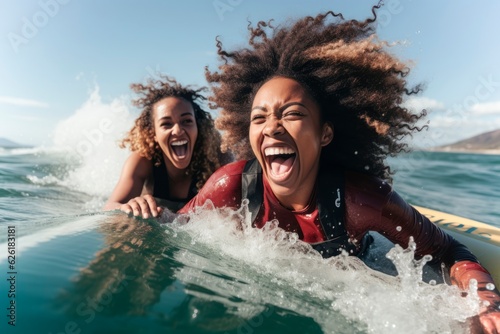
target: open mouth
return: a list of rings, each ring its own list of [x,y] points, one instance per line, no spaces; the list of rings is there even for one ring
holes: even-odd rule
[[[296,158],[296,154],[294,150],[290,148],[286,147],[269,147],[264,150],[265,155],[267,162],[271,168],[271,171],[274,176],[280,176],[282,177],[289,173]]]
[[[179,141],[175,141],[170,144],[173,152],[176,156],[180,158],[184,158],[186,156],[188,149],[188,141],[186,140],[181,140]]]

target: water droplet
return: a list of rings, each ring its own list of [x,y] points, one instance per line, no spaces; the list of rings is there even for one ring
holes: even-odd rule
[[[495,285],[493,283],[489,283],[487,284],[486,285],[486,289],[491,291],[495,290]]]
[[[370,168],[367,164],[364,168],[365,170],[369,170]]]
[[[355,150],[354,155],[357,155],[358,153],[358,151],[356,151]]]
[[[398,232],[402,231],[402,227],[401,226],[397,226],[396,229]]]

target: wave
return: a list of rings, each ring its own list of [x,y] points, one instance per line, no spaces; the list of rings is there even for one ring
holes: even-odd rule
[[[187,225],[180,219],[167,230],[170,239],[186,238],[189,246],[175,255],[175,259],[183,265],[175,273],[175,277],[187,285],[189,293],[206,302],[216,302],[227,298],[229,307],[238,308],[238,303],[230,303],[234,300],[242,300],[239,310],[259,313],[264,305],[285,306],[279,302],[286,300],[286,308],[303,316],[311,318],[327,333],[353,332],[353,327],[360,331],[372,333],[396,333],[461,332],[459,323],[478,311],[477,294],[471,293],[470,299],[462,298],[455,287],[422,283],[422,269],[428,257],[421,261],[414,261],[414,244],[405,250],[398,246],[389,251],[388,257],[395,265],[399,274],[396,278],[370,269],[356,257],[342,256],[324,259],[307,244],[299,240],[296,234],[283,231],[272,220],[262,229],[252,228],[245,205],[239,211],[225,210],[214,210],[209,203],[192,214]],[[336,314],[341,314],[349,322],[344,329],[345,321],[339,322]],[[228,283],[221,284],[221,277],[236,277]],[[238,263],[238,268],[233,267],[232,263]]]
[[[53,142],[51,146],[24,148],[0,148],[0,156],[7,159],[16,157],[23,160],[8,160],[17,162],[30,163],[36,166],[26,177],[34,185],[39,186],[58,185],[99,198],[107,197],[113,189],[118,179],[124,162],[129,154],[127,150],[119,148],[118,143],[132,126],[135,118],[131,113],[125,98],[117,98],[108,103],[103,102],[99,93],[99,88],[95,87],[86,102],[71,115],[57,124],[54,131],[51,135]]]
[[[53,135],[54,147],[65,150],[76,162],[76,166],[64,176],[64,185],[93,196],[107,197],[113,189],[118,179],[123,164],[129,152],[118,147],[118,142],[132,126],[135,118],[131,113],[124,98],[113,99],[110,103],[102,102],[97,86],[86,102],[68,118],[60,122],[56,127]]]
[[[55,226],[49,220],[41,222],[43,230],[19,238],[19,248],[24,260],[46,269],[31,268],[23,273],[26,277],[49,290],[44,300],[34,304],[34,310],[23,310],[48,317],[56,314],[58,319],[46,326],[51,330],[65,324],[68,319],[77,320],[88,329],[113,327],[117,331],[124,324],[115,320],[123,315],[132,320],[125,325],[153,332],[177,332],[214,332],[236,330],[240,332],[277,332],[270,329],[298,326],[294,330],[301,332],[328,333],[466,333],[464,321],[478,312],[479,304],[474,288],[464,299],[456,287],[440,284],[426,284],[422,282],[422,267],[426,261],[413,261],[413,248],[394,248],[388,255],[399,271],[399,276],[390,276],[370,269],[356,257],[342,256],[324,259],[307,244],[299,240],[296,234],[283,231],[270,221],[263,229],[252,228],[245,205],[239,210],[216,210],[209,204],[189,216],[189,224],[182,219],[166,224],[129,218],[125,214],[93,215],[66,217]],[[109,292],[106,301],[92,324],[85,322],[79,306],[87,300],[104,301],[103,293]],[[54,308],[43,308],[52,300],[65,307],[67,313],[54,313]],[[126,274],[131,279],[126,289],[111,289]],[[86,240],[79,245],[71,246],[76,240]]]
[[[8,156],[29,155],[34,155],[51,151],[52,149],[44,147],[40,147],[18,148],[6,148],[0,147],[0,156]]]

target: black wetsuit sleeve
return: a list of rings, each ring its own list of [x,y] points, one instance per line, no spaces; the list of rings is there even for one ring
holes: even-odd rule
[[[469,261],[478,262],[477,258],[465,246],[434,224],[426,217],[402,199],[394,190],[388,194],[386,203],[382,209],[381,218],[381,225],[390,226],[395,224],[400,228],[389,229],[390,232],[383,233],[392,241],[399,244],[407,245],[410,236],[412,236],[416,244],[416,255],[419,257],[429,254],[433,256],[433,262],[439,262],[444,263],[448,268],[460,261]]]

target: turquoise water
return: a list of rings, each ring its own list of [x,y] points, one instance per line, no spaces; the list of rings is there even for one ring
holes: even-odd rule
[[[405,155],[390,162],[396,172],[394,186],[399,193],[410,203],[454,214],[483,222],[500,228],[500,155],[469,154],[463,153],[431,152],[415,152],[409,155]]]
[[[270,227],[259,231],[245,226],[235,227],[233,216],[245,213],[202,211],[187,225],[177,223],[166,225],[154,220],[136,220],[123,214],[99,212],[104,200],[114,184],[124,157],[108,150],[103,158],[97,155],[75,157],[63,150],[38,149],[0,150],[0,247],[3,254],[0,267],[4,277],[1,284],[0,307],[3,311],[1,332],[24,333],[380,333],[466,333],[466,319],[477,311],[477,299],[460,297],[454,287],[422,283],[419,264],[411,264],[411,251],[395,250],[396,266],[401,274],[397,277],[377,273],[352,257],[324,260],[291,235]],[[396,190],[411,203],[467,217],[500,227],[500,156],[427,152],[416,152],[390,161],[396,172],[394,183]],[[379,244],[364,261],[370,265],[382,259],[389,246],[380,240]],[[15,261],[11,270],[8,263],[8,225],[15,229]],[[15,315],[15,326],[8,325],[9,315]],[[13,300],[15,304],[14,311],[8,309]],[[9,290],[16,295],[8,297]]]

